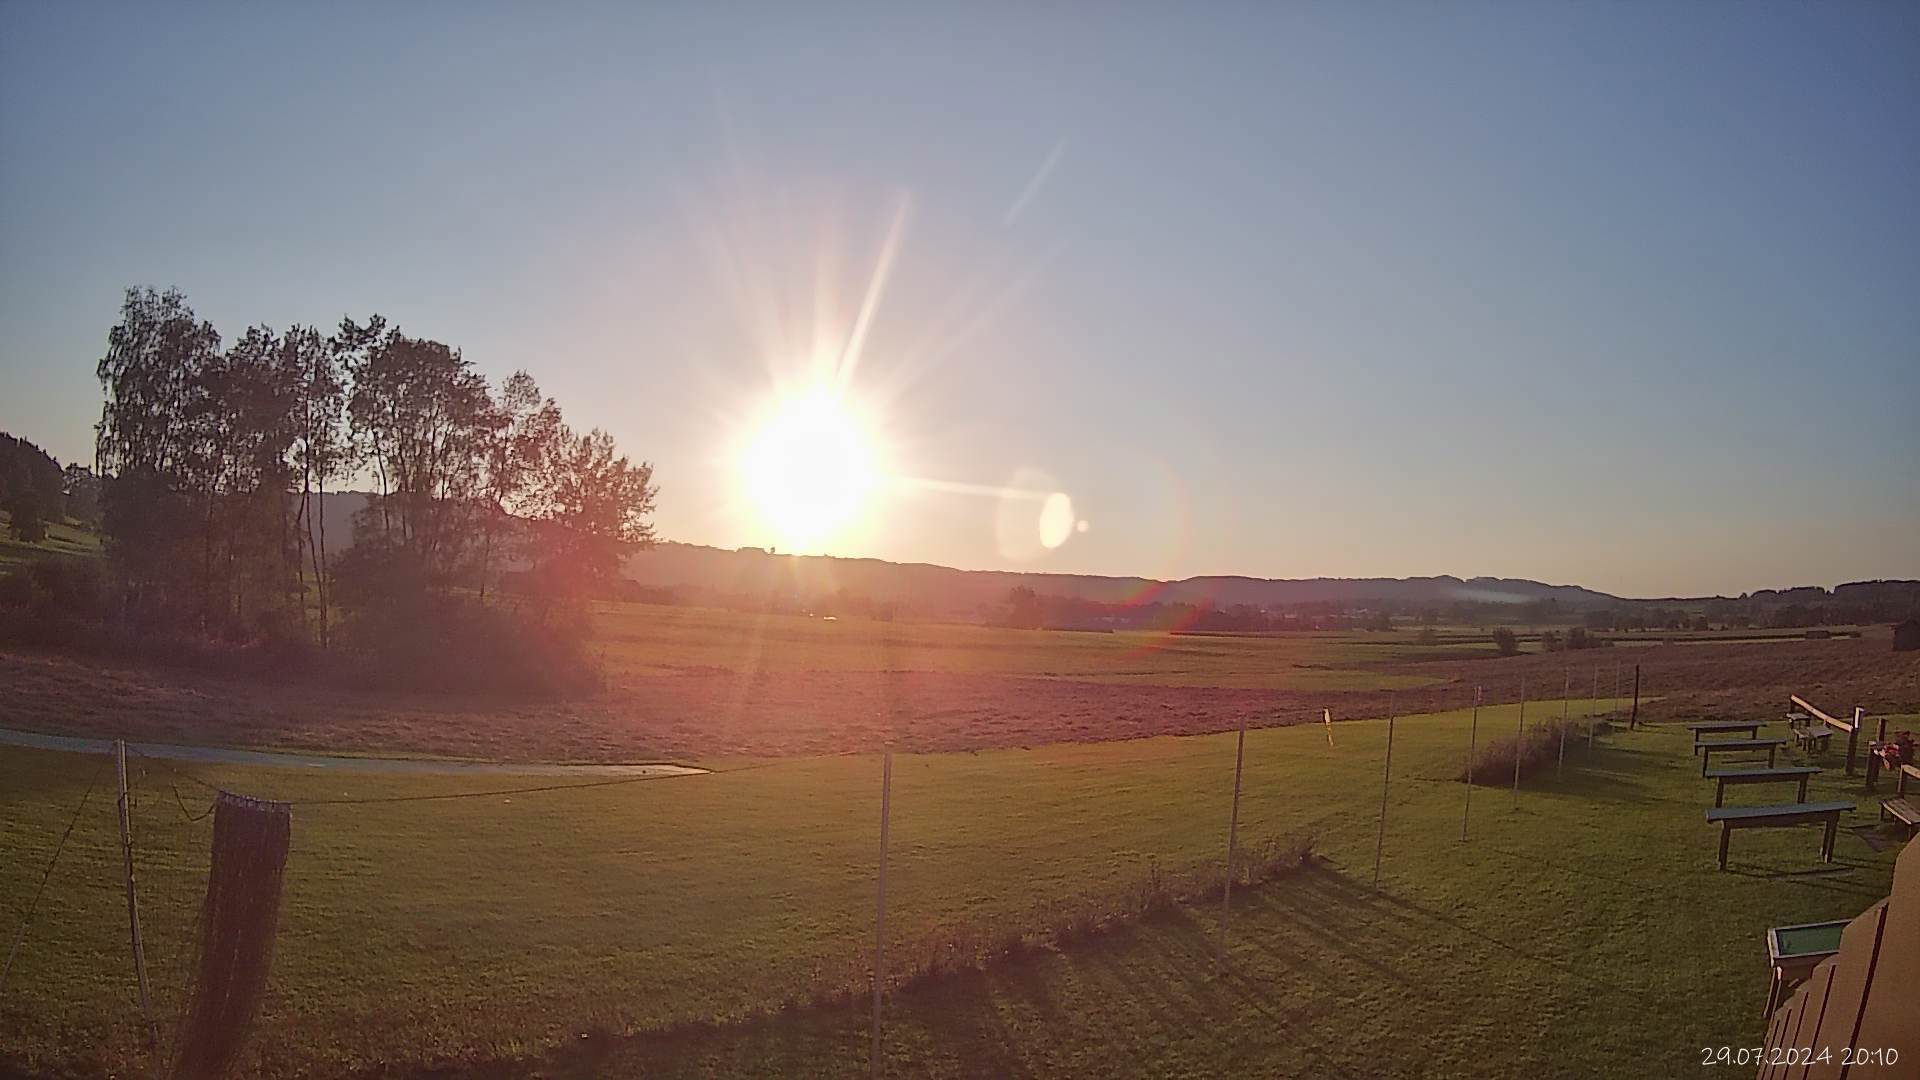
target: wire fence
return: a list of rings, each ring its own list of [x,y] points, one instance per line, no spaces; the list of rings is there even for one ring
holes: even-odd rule
[[[1457,798],[1464,844],[1499,811],[1474,804],[1494,739],[1479,731],[1489,709],[1512,710],[1511,754],[1490,782],[1511,789],[1510,815],[1527,792],[1583,783],[1581,761],[1608,726],[1635,727],[1639,693],[1596,664],[1590,685],[1621,687],[1621,697],[1572,699],[1576,670],[1565,669],[1557,698],[1530,700],[1523,675],[1517,699],[1489,706],[1482,686],[1462,687],[1461,715],[1337,724],[1322,710],[1327,745],[1280,730],[1236,731],[1230,769],[1218,737],[1040,748],[1011,777],[994,775],[1006,763],[989,754],[770,759],[694,773],[412,792],[328,793],[342,781],[299,776],[271,794],[294,809],[296,858],[301,858],[303,815],[321,835],[310,862],[352,867],[373,888],[384,872],[443,874],[458,888],[500,891],[466,897],[478,909],[549,903],[576,887],[598,903],[612,898],[591,875],[628,857],[656,865],[658,880],[636,889],[630,903],[663,912],[622,925],[656,937],[619,948],[627,961],[656,953],[689,970],[712,970],[721,986],[690,995],[675,972],[632,974],[628,983],[694,1004],[610,1014],[622,1029],[666,1028],[794,1001],[830,1004],[868,996],[868,1070],[886,1071],[888,997],[933,975],[1081,937],[1106,926],[1217,898],[1210,963],[1223,977],[1235,968],[1234,895],[1335,849],[1344,865],[1367,866],[1376,892],[1401,859],[1439,843],[1429,819]],[[191,768],[133,747],[143,778],[167,784],[178,819],[172,836],[195,837],[210,810],[199,803],[241,783],[230,770]],[[418,920],[453,954],[482,947],[466,934],[483,920],[453,903],[416,912],[374,899],[355,900],[347,914]],[[492,918],[501,951],[561,948],[534,912]],[[101,775],[96,769],[23,920],[13,952],[29,941],[34,912]],[[823,908],[794,942],[770,941],[799,905]],[[848,938],[864,924],[871,932],[871,959],[856,959]],[[457,819],[422,815],[432,804],[473,806]],[[174,918],[168,970],[186,953]],[[1529,737],[1544,733],[1544,753],[1526,757]],[[591,904],[566,903],[574,918],[591,919]],[[1559,964],[1515,946],[1522,963]],[[534,865],[464,869],[520,857]],[[1568,732],[1586,736],[1569,763]],[[771,778],[764,784],[729,780],[752,772]],[[382,777],[379,787],[403,787],[406,778]],[[189,872],[174,868],[172,898]],[[434,899],[413,879],[414,900]],[[1495,845],[1490,855],[1529,859]],[[642,807],[621,789],[645,793]],[[646,881],[623,869],[621,883]],[[410,933],[383,925],[388,939]]]

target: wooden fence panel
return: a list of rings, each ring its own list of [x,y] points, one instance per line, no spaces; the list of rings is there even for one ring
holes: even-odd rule
[[[1895,1048],[1908,1076],[1920,1071],[1920,844],[1909,843],[1897,864],[1892,895],[1887,902],[1886,917],[1869,1006],[1861,1022],[1856,1045],[1870,1049]],[[1863,1068],[1856,1075],[1904,1075],[1899,1069]]]
[[[1851,1047],[1872,990],[1871,985],[1888,902],[1882,901],[1849,923],[1843,932],[1840,952],[1827,963],[1833,964],[1833,975],[1821,1023],[1810,1041],[1816,1052],[1831,1051],[1825,1058],[1813,1064],[1806,1074],[1809,1080],[1838,1080],[1846,1066],[1845,1048]]]
[[[1891,895],[1852,920],[1843,931],[1839,953],[1817,966],[1811,976],[1770,1018],[1765,1044],[1768,1054],[1808,1047],[1816,1059],[1793,1065],[1768,1062],[1765,1054],[1756,1075],[1762,1080],[1822,1080],[1874,1076],[1920,1076],[1920,843],[1909,843],[1897,861]],[[1866,1051],[1858,1065],[1848,1060],[1852,1050]],[[1896,1054],[1896,1065],[1885,1065],[1887,1052]]]

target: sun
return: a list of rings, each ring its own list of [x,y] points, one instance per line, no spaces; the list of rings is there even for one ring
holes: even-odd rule
[[[875,444],[856,409],[832,387],[821,386],[781,396],[753,430],[741,459],[741,479],[747,502],[781,548],[791,551],[808,551],[857,520],[881,477]]]

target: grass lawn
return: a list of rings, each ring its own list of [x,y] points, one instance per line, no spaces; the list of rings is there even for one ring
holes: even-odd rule
[[[1198,905],[1066,947],[901,990],[889,1000],[886,1053],[896,1075],[1072,1074],[1625,1076],[1691,1074],[1702,1046],[1756,1042],[1766,981],[1761,933],[1768,925],[1852,916],[1886,892],[1894,857],[1843,831],[1835,865],[1820,866],[1812,829],[1741,832],[1730,871],[1717,873],[1702,809],[1712,801],[1681,731],[1619,732],[1590,757],[1570,757],[1565,781],[1474,791],[1471,841],[1460,843],[1465,712],[1400,720],[1383,882],[1370,884],[1385,723],[1304,726],[1249,733],[1241,840],[1314,833],[1328,864],[1236,895],[1230,974],[1209,971],[1217,906]],[[469,1063],[477,1074],[841,1074],[865,1067],[864,1004],[778,1010],[816,987],[859,981],[871,946],[879,762],[869,755],[785,760],[748,771],[579,791],[297,810],[273,987],[255,1042],[262,1076]],[[888,924],[891,954],[904,964],[954,932],[1045,927],[1135,887],[1151,858],[1175,872],[1222,856],[1234,751],[1232,735],[895,757]],[[0,1001],[0,1061],[97,1073],[139,1063],[110,790],[94,792]],[[136,771],[142,917],[160,1010],[179,1010],[192,922],[204,880],[211,821],[185,823],[159,766]],[[12,933],[98,758],[0,749],[0,928]],[[292,799],[417,795],[499,787],[499,778],[324,776],[266,768],[196,768],[231,789]],[[1811,798],[1854,797],[1871,823],[1871,802],[1833,769],[1815,780]],[[1483,708],[1480,737],[1514,729],[1514,708]],[[1756,802],[1781,792],[1743,787],[1729,799]],[[205,791],[181,785],[190,809],[205,808]]]

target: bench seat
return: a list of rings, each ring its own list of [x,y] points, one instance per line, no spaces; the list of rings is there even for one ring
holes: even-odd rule
[[[1810,751],[1817,750],[1824,751],[1834,732],[1828,729],[1794,728],[1791,734],[1796,745]]]
[[[1705,737],[1712,734],[1726,734],[1744,732],[1749,738],[1757,737],[1763,721],[1709,720],[1689,723],[1684,728],[1693,734],[1694,753],[1698,754],[1701,746],[1714,741]]]
[[[1758,752],[1764,750],[1767,756],[1767,767],[1774,767],[1776,760],[1776,751],[1788,741],[1781,737],[1719,740],[1703,742],[1696,745],[1702,760],[1701,774],[1703,778],[1707,775],[1712,756],[1715,752],[1736,751]]]
[[[1822,861],[1831,863],[1840,813],[1854,811],[1854,805],[1847,801],[1816,802],[1740,807],[1716,807],[1705,810],[1707,823],[1721,825],[1718,859],[1719,868],[1725,870],[1731,831],[1741,828],[1788,827],[1811,822],[1824,822],[1825,828],[1821,849]]]
[[[1797,803],[1806,803],[1809,779],[1823,770],[1814,766],[1784,766],[1778,767],[1743,769],[1715,769],[1704,772],[1704,778],[1715,781],[1716,791],[1714,807],[1723,807],[1725,790],[1727,786],[1779,782],[1798,782]]]
[[[1898,821],[1906,826],[1910,834],[1920,827],[1920,807],[1916,807],[1909,799],[1902,797],[1891,798],[1880,803],[1882,819]]]

